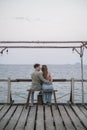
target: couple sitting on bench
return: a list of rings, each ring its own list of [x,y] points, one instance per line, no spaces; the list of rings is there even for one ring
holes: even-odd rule
[[[49,73],[46,65],[42,65],[42,67],[40,67],[40,64],[35,64],[34,66],[35,72],[33,72],[31,76],[32,80],[32,84],[30,89],[33,90],[53,90],[52,79],[52,75],[51,77],[50,71]],[[49,105],[51,105],[52,92],[47,92],[49,93],[45,92],[47,93],[43,93],[43,103],[47,104],[46,103]],[[33,106],[34,100],[34,92],[30,91],[32,92],[31,95],[31,106]]]

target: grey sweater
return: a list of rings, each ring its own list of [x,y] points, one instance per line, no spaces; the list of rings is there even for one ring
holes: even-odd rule
[[[47,84],[51,84],[52,83],[45,79],[44,78],[41,72],[37,71],[34,71],[36,72],[33,72],[31,76],[32,80],[32,84],[31,89],[38,90],[40,90],[43,83]]]

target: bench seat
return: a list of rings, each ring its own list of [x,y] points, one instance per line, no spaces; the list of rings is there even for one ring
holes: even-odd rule
[[[54,96],[54,102],[56,107],[57,107],[56,94],[55,92],[59,91],[57,90],[38,90],[28,89],[27,92],[28,90],[28,95],[25,107],[27,110],[27,108],[29,104],[30,98],[32,92],[36,92],[37,91],[43,93],[48,93],[52,92]]]

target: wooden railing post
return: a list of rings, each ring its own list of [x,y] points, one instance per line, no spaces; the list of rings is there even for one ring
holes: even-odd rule
[[[8,80],[8,92],[7,99],[7,103],[11,103],[12,102],[11,91],[11,81],[9,77]]]
[[[74,103],[74,78],[72,78],[71,81],[71,90],[70,97],[70,101],[73,105]]]

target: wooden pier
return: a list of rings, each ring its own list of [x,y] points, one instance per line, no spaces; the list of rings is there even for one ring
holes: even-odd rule
[[[57,108],[56,110],[54,105],[50,106],[44,105],[35,105],[32,107],[28,107],[28,109],[25,109],[25,105],[20,105],[16,104],[18,105],[0,105],[0,130],[87,130],[87,105],[77,105],[59,104],[58,103]]]

